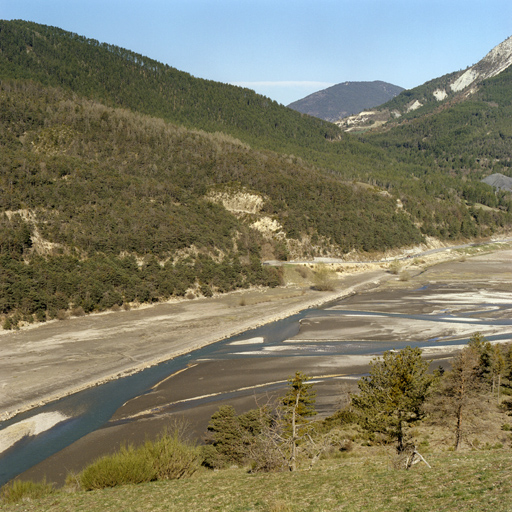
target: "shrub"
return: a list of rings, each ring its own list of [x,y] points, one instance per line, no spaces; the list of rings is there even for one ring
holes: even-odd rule
[[[400,272],[399,276],[399,280],[405,282],[410,280],[410,275],[408,271],[404,270]]]
[[[39,309],[36,313],[36,318],[38,322],[46,322],[47,316],[46,317],[46,312],[43,310]]]
[[[339,427],[344,426],[355,424],[358,420],[358,414],[349,406],[347,406],[337,411],[332,415],[328,417],[323,420],[322,424],[324,428],[323,430],[326,431]]]
[[[6,330],[10,330],[14,328],[10,317],[6,317],[2,325],[3,329]]]
[[[202,461],[199,448],[184,442],[180,437],[177,431],[171,434],[164,431],[163,435],[155,442],[146,442],[144,449],[152,461],[156,474],[156,480],[165,480],[178,479],[191,476],[198,470],[201,465]]]
[[[203,296],[206,297],[211,297],[213,296],[213,292],[210,287],[211,286],[206,285],[202,285],[200,289]]]
[[[5,503],[16,503],[22,500],[29,500],[42,498],[55,492],[52,484],[48,484],[44,479],[42,482],[37,483],[30,481],[25,481],[15,480],[2,487],[0,494],[1,501]]]
[[[325,264],[318,265],[313,277],[314,283],[314,289],[318,291],[335,291],[335,286],[334,279],[335,275]]]
[[[398,260],[393,260],[389,265],[389,269],[390,273],[394,275],[398,275],[400,272],[402,265],[400,261]]]
[[[69,315],[67,311],[63,310],[58,310],[55,317],[56,318],[61,321],[64,320],[68,319]]]
[[[253,460],[255,451],[260,453],[260,434],[268,427],[271,420],[270,411],[265,407],[251,410],[238,416],[233,406],[226,405],[220,407],[212,416],[209,423],[205,440],[207,445],[202,447],[203,465],[212,469],[220,469],[232,465],[240,466]],[[256,455],[256,459],[261,459],[260,455]]]
[[[200,466],[202,461],[197,448],[182,441],[177,430],[170,435],[165,431],[156,442],[147,441],[144,445],[136,448],[132,445],[122,446],[119,452],[99,458],[78,475],[81,488],[85,490],[99,489],[127,484],[135,484],[157,480],[166,480],[184,478],[192,475]]]
[[[89,466],[83,470],[79,477],[82,489],[87,490],[99,489],[127,484],[135,484],[152,481],[156,479],[156,471],[151,462],[147,457],[143,450],[134,448],[132,445],[121,447],[120,451],[112,455],[105,456],[98,459]]]

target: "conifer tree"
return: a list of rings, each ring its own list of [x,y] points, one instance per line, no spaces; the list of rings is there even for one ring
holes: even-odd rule
[[[288,390],[281,400],[283,407],[287,410],[289,415],[290,411],[294,409],[298,420],[299,421],[303,420],[308,417],[316,415],[315,405],[316,399],[316,392],[313,388],[313,384],[308,382],[312,378],[301,372],[297,371],[294,376],[288,378]]]
[[[309,383],[310,377],[301,372],[297,371],[294,376],[288,379],[289,387],[287,393],[283,396],[281,400],[284,411],[285,432],[288,432],[288,440],[290,447],[290,456],[289,467],[290,471],[296,471],[297,452],[298,444],[307,432],[302,426],[307,422],[306,418],[316,415],[315,407],[316,397],[316,391],[312,390],[313,384]]]
[[[479,353],[473,345],[469,345],[459,352],[452,362],[451,371],[445,372],[427,407],[434,423],[447,427],[454,434],[454,443],[453,447],[456,451],[460,446],[463,439],[468,433],[479,429],[479,417],[483,414],[486,404],[482,397],[482,390],[483,384],[480,376]]]
[[[433,376],[427,373],[429,363],[422,360],[420,348],[407,347],[400,351],[386,351],[381,358],[376,358],[371,363],[370,376],[361,378],[358,384],[360,392],[352,398],[352,404],[359,413],[362,427],[371,433],[382,433],[397,442],[397,451],[402,452],[405,447],[407,427],[423,417],[423,405],[433,381]]]

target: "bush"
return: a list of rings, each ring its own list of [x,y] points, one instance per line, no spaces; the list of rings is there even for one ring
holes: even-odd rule
[[[261,453],[260,444],[260,436],[268,427],[272,420],[270,411],[265,407],[254,409],[242,414],[237,415],[233,406],[226,405],[220,407],[212,416],[208,425],[207,434],[205,439],[206,445],[202,447],[203,461],[204,466],[213,469],[219,469],[234,465],[241,466],[247,463],[251,464],[254,458],[261,458],[254,453]]]
[[[6,330],[10,330],[14,328],[10,317],[6,317],[2,325],[3,329]]]
[[[358,415],[349,405],[337,411],[332,415],[324,419],[322,423],[323,429],[324,431],[328,431],[334,428],[356,424],[358,420]]]
[[[55,492],[52,484],[48,484],[44,479],[42,482],[37,483],[30,481],[25,481],[15,480],[2,487],[0,494],[1,503],[16,503],[22,500],[30,500],[42,498]]]
[[[144,449],[152,461],[156,474],[156,480],[165,480],[178,479],[191,476],[198,470],[201,465],[202,461],[199,448],[184,442],[180,437],[177,431],[169,435],[166,431],[155,443],[148,442],[145,444]]]
[[[56,319],[61,321],[65,320],[69,318],[69,315],[67,311],[63,310],[58,310],[55,316]]]
[[[131,445],[121,447],[120,451],[112,455],[101,457],[81,472],[78,478],[82,489],[87,490],[99,489],[128,484],[135,484],[157,480],[166,480],[184,478],[192,475],[200,466],[202,461],[197,448],[182,441],[177,431],[172,434],[165,433],[155,442],[148,441],[143,445],[136,448]]]
[[[405,270],[404,270],[400,272],[399,276],[399,280],[405,282],[409,281],[411,276],[409,272]]]
[[[400,272],[402,265],[400,261],[398,260],[393,260],[389,265],[389,269],[390,273],[394,275],[398,275]]]
[[[152,481],[156,479],[156,472],[151,462],[146,456],[143,450],[137,449],[131,445],[121,447],[120,451],[112,455],[105,456],[98,459],[84,470],[79,476],[81,488],[85,490],[92,490],[128,484],[135,484]]]
[[[334,281],[335,273],[330,270],[325,264],[318,265],[313,277],[314,285],[314,289],[318,291],[335,291],[335,283]]]

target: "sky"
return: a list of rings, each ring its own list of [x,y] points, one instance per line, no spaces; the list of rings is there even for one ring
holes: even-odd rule
[[[461,70],[479,61],[494,47],[512,35],[512,0],[0,0],[0,19],[20,19],[57,27],[89,38],[123,47],[201,78],[248,87],[285,105],[318,91],[342,82],[380,80],[409,89],[450,72]]]

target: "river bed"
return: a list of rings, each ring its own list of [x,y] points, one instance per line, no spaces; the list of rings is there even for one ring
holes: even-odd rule
[[[0,482],[24,472],[23,477],[36,479],[45,475],[51,481],[62,483],[68,471],[78,471],[97,456],[114,450],[123,442],[142,442],[146,436],[152,437],[175,421],[187,421],[190,435],[200,439],[210,416],[221,404],[232,403],[240,411],[255,406],[256,400],[265,400],[273,393],[282,393],[288,376],[299,370],[314,376],[319,412],[324,415],[334,412],[360,375],[366,373],[370,359],[386,350],[399,349],[408,345],[422,347],[428,357],[436,359],[434,365],[441,364],[477,330],[494,342],[509,341],[512,336],[511,310],[512,306],[511,252],[507,251],[473,258],[464,262],[451,262],[418,272],[407,281],[393,279],[375,290],[354,295],[319,308],[312,308],[180,356],[139,373],[92,388],[4,422],[0,437],[7,431],[14,444],[0,459]],[[47,421],[48,428],[37,430],[38,419]]]

